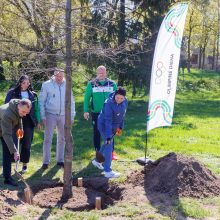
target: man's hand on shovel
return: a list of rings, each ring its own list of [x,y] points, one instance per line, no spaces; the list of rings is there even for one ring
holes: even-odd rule
[[[16,151],[14,154],[14,158],[15,162],[19,161],[20,160],[20,156],[19,152]]]

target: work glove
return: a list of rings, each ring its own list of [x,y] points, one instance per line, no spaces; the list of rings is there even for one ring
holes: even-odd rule
[[[111,140],[111,138],[107,138],[106,140],[106,144],[110,144]]]
[[[19,139],[23,138],[24,132],[22,129],[18,129],[16,132],[16,137]]]
[[[119,138],[122,134],[122,129],[121,128],[117,128],[116,131],[116,136],[119,136]]]

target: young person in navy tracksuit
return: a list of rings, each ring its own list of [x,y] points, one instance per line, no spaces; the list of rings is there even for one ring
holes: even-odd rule
[[[105,177],[110,178],[116,178],[120,176],[120,174],[116,172],[112,171],[111,166],[112,158],[113,142],[113,138],[114,134],[119,135],[117,136],[121,135],[123,127],[124,127],[124,120],[128,103],[126,97],[126,92],[124,88],[122,87],[118,87],[118,89],[114,92],[110,94],[108,99],[105,102],[101,112],[98,118],[98,128],[99,130],[104,143],[101,148],[100,152],[102,152],[105,159],[104,166],[104,168],[101,163],[99,163],[95,160],[92,161],[93,165],[100,169],[104,169],[104,173]]]

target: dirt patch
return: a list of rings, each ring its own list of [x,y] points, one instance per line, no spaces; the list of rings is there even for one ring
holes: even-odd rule
[[[20,202],[17,196],[17,192],[7,190],[3,190],[1,191],[0,192],[0,219],[6,219],[12,216],[13,216],[15,208],[14,210],[14,206],[15,207],[20,204],[22,204],[21,200]]]
[[[110,205],[113,205],[115,201],[119,200],[121,196],[121,191],[124,190],[116,185],[109,185],[108,179],[99,177],[95,178],[89,179],[84,179],[83,183],[83,187],[77,187],[75,180],[72,189],[73,197],[66,201],[66,200],[62,199],[62,195],[63,187],[59,186],[55,186],[48,188],[41,189],[37,192],[34,190],[36,192],[33,201],[34,204],[45,208],[50,208],[54,207],[67,208],[75,211],[86,210],[90,210],[95,208],[96,197],[101,197],[102,203],[102,209],[103,209]]]
[[[0,198],[0,219],[5,219],[12,216],[14,212],[13,211],[10,205],[9,205],[4,202],[4,199],[1,195]]]
[[[6,219],[14,215],[12,214],[14,213],[10,206],[6,204],[2,203],[1,199],[0,202],[1,203],[0,206],[0,219]]]
[[[36,205],[46,209],[54,207],[65,208],[75,211],[88,210],[94,209],[96,197],[102,197],[102,209],[112,205],[123,200],[139,206],[139,201],[150,201],[152,205],[156,207],[161,214],[168,215],[172,210],[173,199],[183,196],[188,197],[200,198],[220,195],[220,180],[213,175],[206,167],[194,159],[186,156],[171,153],[154,162],[137,171],[131,173],[124,184],[116,184],[115,182],[103,177],[92,177],[83,179],[83,187],[78,187],[75,179],[73,182],[73,197],[68,200],[63,200],[62,198],[63,184],[59,182],[45,181],[31,187],[34,195],[33,202]],[[17,212],[17,209],[21,210],[28,205],[24,203],[23,190],[19,191],[14,191],[4,190],[0,192],[0,219],[8,219]]]
[[[73,181],[73,185],[72,190],[73,194],[72,198],[66,200],[62,199],[63,184],[59,182],[44,181],[37,185],[32,186],[31,189],[34,195],[33,200],[33,205],[36,205],[42,208],[51,208],[55,207],[62,208],[66,208],[75,211],[90,210],[95,208],[96,197],[101,197],[102,210],[103,209],[110,205],[114,205],[118,201],[121,199],[121,195],[124,188],[117,185],[112,182],[109,182],[109,179],[102,177],[96,177],[92,178],[83,178],[83,187],[78,187],[76,179]],[[24,201],[24,191],[14,191],[4,190],[0,192],[0,219],[7,219],[14,215],[18,210],[15,209],[17,208],[20,210],[28,205]]]
[[[156,192],[169,194],[171,196],[181,196],[199,198],[214,196],[220,195],[220,180],[212,174],[212,172],[199,162],[193,158],[173,153],[169,153],[169,154],[159,159],[153,163],[146,165],[142,171],[136,171],[131,174],[128,178],[127,183],[131,183],[136,186],[139,185],[143,185],[147,193]]]

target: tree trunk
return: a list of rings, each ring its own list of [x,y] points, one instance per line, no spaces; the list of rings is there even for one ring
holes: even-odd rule
[[[218,40],[217,38],[216,49],[217,47],[216,51],[217,49],[216,56],[215,69],[216,71],[220,70],[218,68],[219,63],[218,65],[219,55],[219,37],[220,37],[218,33]]]
[[[202,63],[202,53],[203,55],[202,50],[202,46],[200,44],[199,51],[199,64],[198,68],[201,69]]]
[[[193,10],[190,16],[189,23],[189,28],[190,26],[189,31],[188,39],[187,50],[187,67],[188,73],[190,73],[191,59],[191,39],[193,28],[191,25],[193,18],[194,11]]]
[[[190,72],[191,58],[190,60],[191,56],[191,48],[190,50],[191,42],[191,31],[189,34],[188,43],[187,48],[188,46],[187,53],[187,68],[189,74]]]
[[[73,141],[71,131],[71,97],[72,79],[71,77],[72,67],[71,36],[71,0],[67,0],[66,5],[66,83],[65,104],[65,141],[66,145],[65,150],[64,173],[64,181],[63,192],[62,197],[66,199],[71,197],[72,195],[72,169],[73,147]]]
[[[206,55],[205,52],[205,48],[203,48],[202,61],[202,69],[205,69],[205,65],[206,61],[205,60],[206,56],[204,55]]]
[[[213,49],[213,56],[212,65],[212,69],[213,71],[215,67],[216,53],[216,45],[214,42]],[[215,43],[216,41],[216,35],[214,41]]]
[[[134,98],[136,96],[137,92],[135,83],[133,83],[132,88],[132,98]]]
[[[122,51],[125,45],[125,0],[120,0],[120,13],[119,18],[120,16],[119,22],[118,39],[118,46],[122,48],[121,49]],[[120,55],[120,61],[118,75],[118,84],[121,86],[123,86],[124,82],[125,74],[124,76],[123,66],[124,66],[122,62],[123,62],[124,56],[122,55]]]
[[[9,61],[10,73],[10,77],[12,81],[16,82],[18,77],[17,74],[17,72],[15,70],[14,63],[12,59],[10,58],[6,59]]]
[[[217,45],[216,60],[216,71],[220,70],[218,68],[219,63],[218,65],[219,55],[219,44],[220,30],[220,0],[218,0],[218,26],[217,41]]]

